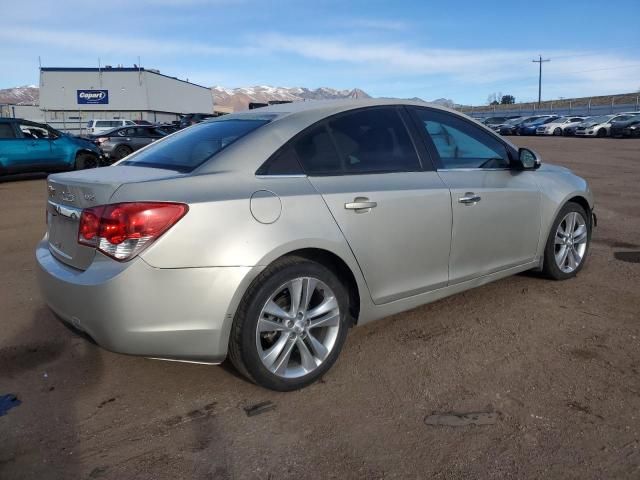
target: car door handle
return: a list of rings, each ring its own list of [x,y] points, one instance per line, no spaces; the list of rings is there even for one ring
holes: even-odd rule
[[[356,197],[353,202],[345,203],[344,208],[350,210],[355,210],[356,213],[364,213],[369,212],[373,208],[377,207],[377,202],[371,201],[366,197]]]
[[[474,205],[481,201],[481,197],[472,192],[466,192],[463,197],[459,197],[458,202],[466,205]]]

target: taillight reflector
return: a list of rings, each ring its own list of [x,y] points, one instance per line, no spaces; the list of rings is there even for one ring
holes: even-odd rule
[[[118,260],[128,260],[132,258],[149,245],[170,228],[188,212],[188,205],[177,203],[153,202],[137,202],[135,203],[123,203],[93,207],[83,210],[80,218],[78,236],[78,242],[83,245],[92,246],[109,256]]]

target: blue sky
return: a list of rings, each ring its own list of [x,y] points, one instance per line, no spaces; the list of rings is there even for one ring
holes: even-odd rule
[[[444,97],[459,103],[483,104],[492,92],[511,93],[524,102],[537,98],[537,65],[531,62],[539,53],[552,61],[543,65],[543,99],[640,91],[640,0],[592,1],[445,1],[275,0],[271,2],[250,0],[113,0],[93,2],[82,0],[0,0],[3,21],[0,30],[0,88],[38,83],[38,55],[46,67],[96,66],[100,57],[102,64],[132,66],[140,55],[142,66],[208,86],[234,87],[256,85],[350,88],[359,87],[374,96],[419,97],[429,100]]]

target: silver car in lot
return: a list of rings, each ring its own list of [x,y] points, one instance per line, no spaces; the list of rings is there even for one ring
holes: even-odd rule
[[[518,148],[474,120],[447,109],[409,101],[353,100],[285,104],[222,117],[193,126],[160,140],[109,167],[49,176],[47,183],[47,233],[36,250],[39,282],[44,299],[60,318],[111,351],[156,358],[219,364],[227,357],[249,379],[270,389],[291,390],[313,383],[333,365],[344,343],[348,329],[526,270],[537,269],[553,279],[570,279],[584,266],[594,222],[592,195],[586,181],[564,168],[542,163],[532,150]]]

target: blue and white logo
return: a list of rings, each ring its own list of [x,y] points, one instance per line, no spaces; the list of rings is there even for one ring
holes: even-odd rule
[[[108,104],[109,102],[108,90],[77,90],[77,104]]]

